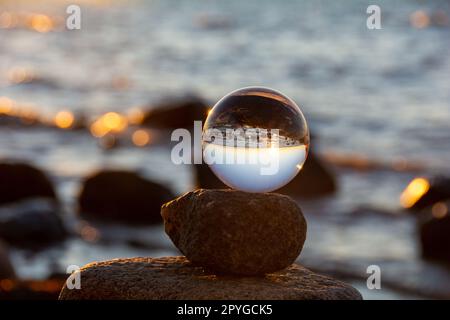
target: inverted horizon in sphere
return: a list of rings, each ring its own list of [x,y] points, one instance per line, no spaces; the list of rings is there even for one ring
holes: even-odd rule
[[[309,130],[305,119],[300,109],[291,99],[279,92],[272,89],[260,87],[246,87],[232,92],[224,97],[213,107],[206,120],[203,130],[203,158],[218,178],[231,188],[248,192],[269,192],[280,188],[293,179],[301,169],[306,159],[309,147]]]
[[[298,146],[278,148],[245,148],[221,146],[216,144],[209,144],[204,147],[207,152],[204,152],[204,160],[219,179],[228,186],[234,189],[249,192],[270,192],[280,188],[293,179],[301,169],[306,159],[306,146]],[[213,163],[219,159],[221,163]],[[214,157],[210,156],[214,153]]]

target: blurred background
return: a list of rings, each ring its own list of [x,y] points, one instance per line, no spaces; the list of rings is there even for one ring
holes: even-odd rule
[[[162,230],[158,206],[174,197],[198,187],[217,187],[217,182],[204,166],[175,166],[170,159],[170,131],[181,126],[192,130],[193,120],[203,120],[216,101],[234,89],[251,85],[272,87],[291,97],[303,109],[313,136],[312,153],[298,179],[281,191],[295,197],[308,219],[308,237],[299,262],[312,269],[352,283],[368,299],[450,299],[450,219],[448,213],[450,194],[450,1],[380,1],[382,30],[366,29],[368,1],[239,1],[235,0],[147,1],[14,1],[0,0],[0,298],[56,298],[66,276],[67,266],[120,257],[174,255],[179,253]],[[67,5],[76,4],[81,8],[81,30],[66,29]],[[382,290],[367,290],[367,267],[374,264],[381,267]]]

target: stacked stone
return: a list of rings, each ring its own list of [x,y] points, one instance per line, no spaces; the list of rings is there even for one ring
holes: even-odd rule
[[[286,196],[272,193],[262,194],[253,194],[232,190],[211,190],[201,189],[189,193],[162,206],[161,212],[165,225],[165,230],[177,248],[194,264],[218,273],[250,276],[261,275],[278,271],[284,269],[293,263],[299,255],[301,251],[306,238],[307,224],[301,210],[293,200]]]
[[[81,269],[81,290],[70,290],[64,287],[59,299],[221,299],[234,300],[295,299],[299,300],[316,299],[361,299],[359,292],[351,286],[328,277],[316,274],[294,262],[301,252],[306,238],[307,225],[301,210],[293,200],[286,196],[278,194],[253,194],[232,190],[204,190],[200,189],[186,194],[162,206],[161,211],[164,220],[165,230],[176,246],[185,256],[177,257],[120,259],[90,264]]]

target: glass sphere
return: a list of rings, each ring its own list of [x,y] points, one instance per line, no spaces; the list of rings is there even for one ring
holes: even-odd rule
[[[219,179],[231,188],[248,192],[269,192],[280,188],[293,179],[301,169],[307,157],[310,139],[307,123],[299,107],[289,98],[283,94],[272,89],[261,87],[247,87],[233,91],[218,101],[209,113],[203,128],[202,142],[203,154],[203,159]]]

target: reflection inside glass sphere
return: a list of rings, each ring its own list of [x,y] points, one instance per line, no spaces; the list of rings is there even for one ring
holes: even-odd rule
[[[309,133],[306,121],[299,107],[288,97],[272,89],[260,87],[247,87],[232,92],[224,97],[213,107],[206,120],[203,130],[202,142],[203,150],[203,158],[220,180],[230,187],[236,189],[249,192],[267,192],[275,190],[283,186],[296,176],[301,169],[306,159],[309,146]]]

